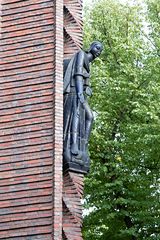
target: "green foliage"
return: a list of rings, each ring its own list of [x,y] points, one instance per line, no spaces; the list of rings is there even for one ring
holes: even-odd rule
[[[91,104],[96,116],[90,144],[91,161],[91,173],[86,177],[85,198],[85,205],[86,209],[92,209],[84,219],[84,226],[83,231],[85,240],[139,240],[143,239],[148,240],[160,239],[159,231],[159,191],[158,182],[159,178],[160,140],[160,70],[159,66],[160,60],[159,56],[160,50],[160,4],[159,0],[147,0],[143,5],[137,4],[132,5],[120,4],[118,0],[101,0],[95,2],[91,10],[86,12],[85,19],[85,31],[84,44],[87,45],[94,40],[99,40],[103,42],[104,46],[104,50],[101,58],[96,60],[92,67],[92,86],[94,95],[91,100]]]

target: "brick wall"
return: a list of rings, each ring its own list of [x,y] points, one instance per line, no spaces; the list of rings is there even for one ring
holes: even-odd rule
[[[55,6],[54,16],[55,20],[55,25],[54,34],[55,32],[54,41],[55,48],[54,55],[54,75],[53,98],[53,106],[54,110],[53,117],[54,115],[53,128],[53,149],[54,153],[53,158],[54,158],[53,169],[53,190],[54,188],[53,197],[53,238],[51,239],[58,240],[62,240],[62,164],[63,142],[63,0],[57,0]]]
[[[53,104],[54,99],[53,92],[56,81],[53,77],[55,58],[54,60],[55,44],[54,38],[55,30],[55,20],[54,16],[55,6],[54,1],[50,0],[29,0],[25,1],[15,0],[3,0],[1,4],[2,8],[0,52],[1,56],[0,73],[0,176],[0,239],[46,239],[51,239],[54,218],[53,201],[56,186],[53,174],[55,164],[53,158],[58,156],[55,151],[53,155],[53,143],[56,143],[57,133],[53,135],[53,127],[55,116]]]
[[[82,225],[82,207],[83,189],[83,185],[84,175],[79,173],[69,171],[64,173],[63,178],[63,222],[62,226],[63,232],[63,240],[83,240],[81,231]],[[64,58],[69,58],[82,47],[82,0],[64,0]]]
[[[84,1],[80,0],[64,0],[64,58],[69,58],[82,47],[82,2]]]
[[[63,43],[64,40],[64,57],[67,58],[73,54],[81,47],[82,39],[82,27],[81,20],[82,0],[64,0],[64,6],[62,0],[0,0],[0,239],[31,240],[41,239],[50,240],[62,240],[62,148],[63,126]],[[64,39],[63,36],[63,12],[64,14]]]

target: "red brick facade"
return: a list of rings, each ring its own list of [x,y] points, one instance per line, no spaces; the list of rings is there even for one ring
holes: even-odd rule
[[[55,43],[53,42],[55,28],[54,9],[55,7],[52,0],[30,0],[26,1],[12,0],[3,0],[2,3],[1,37],[0,46],[1,51],[0,78],[0,183],[0,239],[51,239],[52,231],[53,201],[53,118],[54,111],[53,104],[53,76]]]
[[[82,47],[82,0],[64,0],[64,58],[67,58],[71,56],[78,50]]]
[[[63,189],[63,240],[83,240],[81,231],[82,225],[82,205],[81,201],[83,196],[83,185],[84,175],[79,173],[71,172],[69,171],[64,174]]]
[[[62,240],[62,149],[63,127],[63,50],[65,58],[69,57],[80,48],[82,41],[82,29],[81,16],[82,4],[80,0],[58,0],[0,0],[0,65],[0,98],[0,239],[31,240]]]

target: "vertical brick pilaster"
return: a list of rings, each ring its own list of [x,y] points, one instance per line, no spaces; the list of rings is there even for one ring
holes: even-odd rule
[[[53,167],[53,205],[53,232],[52,236],[53,240],[62,240],[62,162],[63,140],[63,0],[56,0],[55,3],[54,13],[55,19],[55,27],[54,32],[55,36],[54,39],[55,43],[54,56],[55,67],[54,71],[53,94],[53,105],[54,113],[53,118],[54,122],[53,131],[53,143],[54,155],[53,162],[54,160]]]
[[[1,11],[2,5],[2,0],[0,0],[0,40],[1,38],[1,13],[2,15]]]

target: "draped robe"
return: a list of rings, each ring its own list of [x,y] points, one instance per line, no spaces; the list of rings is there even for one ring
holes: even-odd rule
[[[63,154],[64,168],[80,172],[88,172],[89,168],[89,158],[87,153],[86,155],[86,143],[87,139],[85,137],[85,111],[82,105],[79,100],[76,88],[76,73],[78,66],[76,66],[79,55],[83,56],[83,72],[79,74],[81,74],[82,78],[83,90],[85,98],[85,101],[87,101],[87,97],[85,93],[87,88],[89,87],[89,74],[90,70],[89,65],[89,61],[85,52],[81,50],[81,51],[75,54],[71,59],[65,62],[64,69],[64,129],[64,139]],[[75,111],[79,120],[77,132],[77,141],[79,152],[80,153],[76,156],[71,153],[72,137],[72,133],[73,115]]]

